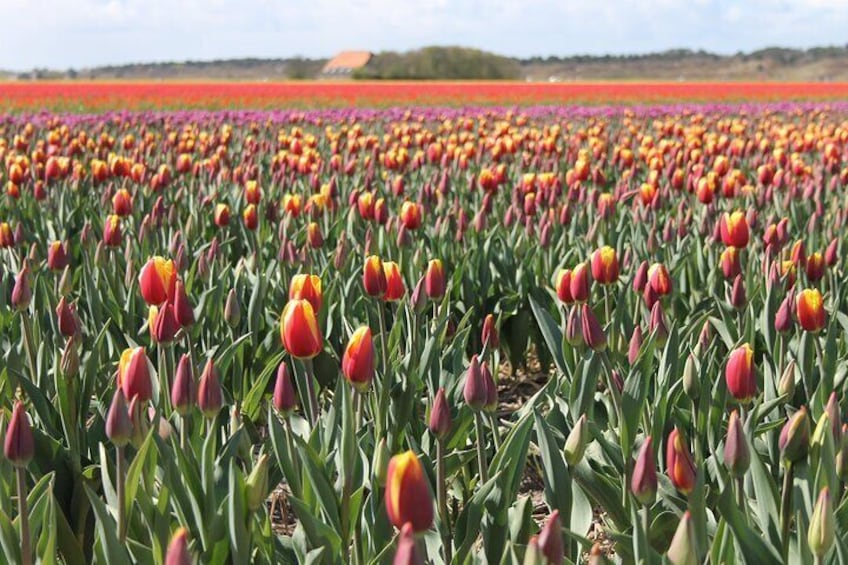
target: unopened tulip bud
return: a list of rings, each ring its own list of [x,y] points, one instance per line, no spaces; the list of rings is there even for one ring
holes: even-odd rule
[[[249,511],[254,512],[259,509],[268,495],[269,491],[268,485],[269,481],[269,470],[270,458],[268,454],[263,453],[258,459],[251,472],[245,481],[246,497],[246,505]]]
[[[564,451],[565,458],[568,464],[572,467],[576,466],[582,459],[589,441],[590,437],[586,415],[582,414],[577,420],[574,425],[565,442]]]
[[[795,360],[790,360],[787,365],[782,374],[778,384],[778,393],[780,396],[784,396],[788,398],[793,398],[795,391]]]
[[[643,261],[639,266],[635,275],[633,279],[632,285],[635,292],[640,293],[644,291],[644,289],[648,282],[648,273],[649,265],[647,261]]]
[[[631,491],[636,499],[643,505],[650,505],[655,501],[658,486],[658,482],[656,466],[653,452],[652,439],[649,435],[642,444],[638,452],[634,466],[631,481]]]
[[[27,309],[32,299],[32,293],[30,280],[30,272],[28,262],[24,260],[24,266],[16,276],[11,296],[11,304],[15,310],[20,311]]]
[[[152,334],[156,342],[162,344],[167,344],[173,341],[180,328],[180,325],[176,317],[173,305],[168,301],[158,308],[152,330]]]
[[[150,428],[149,421],[144,413],[143,403],[137,395],[130,402],[128,411],[132,425],[132,434],[130,442],[136,449],[140,448],[146,438]]]
[[[72,274],[70,268],[70,266],[66,266],[64,270],[60,279],[58,287],[59,295],[65,297],[69,296],[73,289],[73,285]]]
[[[575,347],[583,343],[582,324],[582,313],[581,305],[573,305],[569,310],[567,318],[566,329],[566,338],[570,345]]]
[[[822,330],[826,324],[827,315],[824,306],[823,297],[818,289],[813,288],[803,290],[799,293],[796,299],[796,314],[799,324],[804,330],[812,333],[816,333]]]
[[[841,441],[842,418],[841,409],[836,391],[833,391],[831,394],[825,407],[825,412],[827,415],[831,424],[833,433],[834,445],[838,446]]]
[[[297,406],[297,397],[292,382],[291,376],[286,363],[282,361],[278,368],[275,386],[273,396],[273,403],[276,410],[284,417],[288,417]]]
[[[731,305],[737,310],[743,310],[747,303],[747,298],[743,279],[741,274],[738,274],[735,279],[731,290],[730,299]]]
[[[474,410],[480,410],[486,405],[487,399],[487,386],[485,380],[477,355],[474,355],[467,370],[463,392],[464,397],[466,404]]]
[[[416,313],[420,315],[426,309],[428,297],[425,291],[425,278],[423,275],[417,283],[411,296],[411,303]]]
[[[381,487],[386,487],[387,472],[391,456],[386,439],[382,437],[375,448],[372,463],[372,471],[374,476],[374,480],[377,485]]]
[[[34,438],[31,426],[22,402],[19,399],[15,404],[6,432],[4,440],[4,455],[15,467],[22,468],[26,467],[34,455]]]
[[[375,355],[371,329],[366,326],[362,326],[353,333],[345,350],[342,361],[342,371],[344,376],[353,387],[360,392],[365,392],[369,388],[375,372],[374,361]]]
[[[574,301],[582,303],[587,302],[590,292],[589,267],[585,262],[576,266],[571,272],[569,289],[571,297]]]
[[[812,513],[809,526],[807,539],[810,549],[814,555],[820,558],[824,557],[832,547],[835,539],[835,530],[836,522],[831,495],[828,487],[824,487],[820,493]]]
[[[724,463],[731,475],[735,477],[739,477],[744,476],[750,465],[750,453],[747,441],[742,424],[737,412],[734,410],[730,416],[724,450]]]
[[[118,386],[122,388],[125,398],[132,400],[138,396],[140,402],[144,402],[152,398],[152,386],[147,357],[143,347],[128,348],[123,351],[119,362],[118,375]]]
[[[639,357],[641,350],[643,340],[641,327],[637,325],[634,329],[629,343],[628,356],[628,361],[631,365],[635,364]]]
[[[790,464],[801,460],[805,458],[809,450],[811,428],[806,406],[802,406],[799,410],[792,415],[783,427],[780,434],[778,444],[783,458],[785,462]]]
[[[843,424],[840,430],[840,440],[836,457],[836,470],[837,474],[842,481],[848,480],[848,424]]]
[[[498,349],[499,344],[499,337],[497,328],[495,326],[495,319],[493,314],[488,314],[485,318],[481,334],[481,340],[484,347],[490,350]]]
[[[177,280],[175,287],[174,312],[177,320],[183,328],[191,326],[195,322],[193,309],[189,300],[183,283],[181,280]]]
[[[607,344],[607,338],[594,312],[588,305],[584,303],[581,308],[581,316],[582,320],[581,331],[585,344],[591,349],[595,351],[605,351]]]
[[[196,401],[196,393],[191,360],[188,354],[183,354],[180,359],[176,370],[171,392],[171,400],[174,410],[182,416],[186,415],[191,409]]]
[[[449,406],[448,405],[444,388],[440,387],[436,395],[430,412],[430,416],[428,426],[431,432],[438,438],[444,438],[450,431],[452,423]]]
[[[558,565],[563,562],[564,552],[562,533],[562,528],[558,510],[554,510],[540,532],[537,539],[538,548],[548,564],[553,565]]]
[[[437,259],[433,259],[428,263],[428,267],[425,276],[425,290],[429,298],[433,300],[437,300],[442,298],[446,291],[446,282],[444,270],[441,260]]]
[[[106,435],[115,446],[122,447],[128,444],[133,434],[133,424],[130,418],[125,396],[119,387],[114,394],[107,416],[106,423]]]
[[[213,363],[212,359],[209,359],[202,373],[198,389],[197,402],[200,409],[206,418],[214,420],[221,408],[223,403],[222,390],[218,376],[218,372]]]
[[[684,366],[682,378],[684,391],[691,400],[697,400],[700,395],[700,384],[698,372],[696,368],[696,364],[695,355],[691,353],[688,355]]]
[[[793,315],[794,297],[794,293],[790,292],[781,303],[776,313],[775,318],[774,327],[777,332],[784,333],[790,331],[794,325]]]
[[[657,301],[652,305],[649,326],[649,330],[658,346],[662,347],[666,343],[669,333],[665,319],[664,310],[661,302]]]
[[[238,298],[235,289],[231,289],[227,296],[224,309],[224,319],[231,328],[234,328],[238,326],[241,320],[241,310]]]
[[[666,555],[669,561],[674,565],[698,565],[700,562],[697,552],[697,539],[694,525],[691,518],[690,512],[687,510],[684,514],[679,523]]]
[[[66,342],[64,347],[60,362],[61,371],[66,379],[73,379],[78,375],[80,364],[80,360],[77,348],[76,340],[71,339]]]

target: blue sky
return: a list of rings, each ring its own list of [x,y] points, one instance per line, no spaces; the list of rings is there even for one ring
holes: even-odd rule
[[[65,69],[115,63],[244,57],[328,56],[342,49],[403,50],[434,44],[472,46],[516,56],[621,53],[640,53],[682,47],[728,53],[776,45],[798,47],[848,44],[848,0],[362,0],[0,0],[0,21],[4,22],[0,40],[0,69],[22,70],[38,67]]]

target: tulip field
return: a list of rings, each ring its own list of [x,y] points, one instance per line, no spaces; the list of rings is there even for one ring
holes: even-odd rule
[[[384,108],[147,110],[76,114],[18,108],[0,116],[0,512],[2,563],[309,564],[812,563],[848,563],[848,267],[848,103],[829,100],[536,107],[390,105]]]

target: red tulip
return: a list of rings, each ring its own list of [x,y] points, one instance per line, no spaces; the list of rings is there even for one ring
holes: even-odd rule
[[[212,359],[208,359],[200,379],[197,394],[197,403],[199,408],[206,418],[211,419],[215,418],[223,405],[223,395],[217,370]]]
[[[152,398],[152,384],[146,355],[144,347],[136,347],[123,350],[119,363],[117,383],[122,390],[125,398],[131,401],[137,397],[139,401],[144,402]]]
[[[386,302],[395,302],[400,300],[404,296],[405,292],[404,282],[397,263],[389,261],[390,262],[383,262],[383,267],[386,280],[386,290],[383,297]]]
[[[589,297],[590,286],[589,273],[589,268],[586,262],[579,264],[572,270],[570,280],[570,292],[571,296],[574,301],[582,303],[587,301]]]
[[[34,456],[34,439],[32,429],[22,402],[19,399],[15,404],[6,432],[4,440],[4,456],[16,467],[24,469]]]
[[[741,211],[734,211],[736,212],[723,214],[720,221],[720,231],[722,240],[725,245],[741,248],[746,247],[749,241],[749,228],[747,219],[745,213]]]
[[[116,216],[121,217],[127,216],[131,214],[133,210],[133,200],[128,190],[122,188],[117,191],[112,198],[113,212]]]
[[[171,402],[175,411],[181,415],[187,414],[196,401],[196,393],[191,360],[188,354],[181,355],[176,371],[174,380],[171,391]]]
[[[297,274],[292,277],[289,290],[289,300],[301,299],[307,300],[311,305],[314,312],[319,312],[321,308],[323,295],[322,292],[322,282],[319,276],[310,274]]]
[[[379,257],[372,255],[366,259],[363,274],[363,283],[366,293],[370,296],[377,298],[381,298],[385,295],[387,288],[387,283],[385,271],[382,262]]]
[[[356,330],[351,337],[345,350],[342,362],[342,372],[346,379],[360,392],[366,391],[374,377],[374,351],[371,328],[364,326]]]
[[[441,260],[437,259],[433,259],[429,262],[425,277],[425,290],[429,298],[435,300],[442,298],[446,291],[446,281],[443,266]]]
[[[133,425],[129,415],[128,408],[125,397],[120,387],[118,387],[115,392],[108,412],[105,427],[106,435],[115,446],[122,447],[129,443],[133,432]]]
[[[816,333],[823,329],[826,324],[826,312],[824,308],[823,298],[818,289],[811,288],[803,290],[799,293],[796,299],[796,313],[799,325],[806,331]]]
[[[750,345],[746,343],[732,352],[729,357],[725,370],[725,377],[728,390],[733,398],[743,404],[747,404],[757,393],[757,388],[756,371],[753,360],[754,352]]]
[[[47,264],[49,269],[53,271],[62,271],[69,263],[69,259],[66,246],[59,241],[53,241],[48,247]]]
[[[807,257],[805,270],[808,282],[815,283],[823,278],[826,270],[826,263],[824,258],[821,253],[815,252]]]
[[[483,347],[490,349],[497,349],[499,345],[499,338],[498,331],[495,325],[495,318],[493,314],[488,314],[484,320],[481,336],[481,340]]]
[[[604,246],[593,253],[591,259],[591,270],[593,279],[600,284],[612,284],[618,281],[619,275],[619,263],[614,249],[608,246]]]
[[[242,212],[243,223],[244,223],[246,229],[250,231],[254,231],[257,229],[259,220],[256,206],[253,204],[248,204]]]
[[[672,283],[671,278],[667,269],[662,263],[655,263],[648,269],[648,283],[657,296],[661,297],[670,294],[672,290]]]
[[[415,202],[405,201],[402,205],[400,213],[400,219],[406,229],[412,231],[417,229],[421,226],[422,218],[421,206]]]
[[[174,307],[175,316],[180,325],[185,328],[191,326],[194,322],[194,312],[185,290],[185,288],[181,280],[178,279],[175,284]]]
[[[570,289],[572,273],[570,269],[563,269],[558,272],[556,280],[556,290],[558,298],[565,304],[569,304],[574,301]]]
[[[598,351],[602,351],[606,349],[607,343],[606,335],[592,309],[587,304],[583,304],[581,312],[582,323],[581,330],[584,341],[589,348]]]
[[[297,405],[297,397],[293,386],[288,368],[285,362],[281,362],[278,368],[273,397],[273,402],[275,409],[285,417],[291,414]]]
[[[638,452],[634,466],[631,481],[631,490],[635,498],[641,503],[647,505],[652,504],[656,496],[658,485],[656,466],[654,458],[651,436],[648,436],[642,444]]]
[[[430,414],[428,426],[431,432],[436,436],[440,438],[444,437],[449,433],[452,423],[450,412],[446,397],[444,388],[440,387],[434,399]]]
[[[739,254],[739,250],[734,247],[728,247],[720,254],[720,265],[725,278],[729,280],[734,278],[741,273],[741,266]]]
[[[103,244],[108,247],[117,247],[121,245],[122,240],[121,221],[119,216],[115,215],[109,215],[104,223],[104,226],[102,240]]]
[[[307,300],[295,299],[288,302],[281,315],[281,338],[285,348],[293,357],[303,359],[311,359],[318,355],[323,348],[323,339],[314,310]]]
[[[152,330],[152,334],[156,342],[165,344],[173,341],[181,326],[177,319],[173,305],[169,302],[165,302],[162,306],[159,307],[155,318]]]
[[[540,551],[546,559],[546,562],[552,565],[558,565],[563,562],[564,552],[562,534],[562,528],[558,510],[554,510],[546,523],[542,528],[537,539],[537,544]]]
[[[223,203],[218,203],[215,208],[214,213],[214,224],[220,228],[228,225],[230,221],[230,209],[228,205]]]
[[[412,450],[392,457],[388,465],[385,497],[387,513],[392,524],[399,529],[406,523],[410,523],[413,530],[417,533],[423,532],[431,527],[434,517],[433,499],[429,483],[419,460]]]
[[[487,404],[488,396],[487,386],[477,355],[473,355],[466,374],[463,392],[464,398],[467,405],[476,411],[480,410]]]
[[[173,299],[175,289],[176,279],[176,268],[173,260],[168,259],[158,256],[154,256],[142,267],[139,277],[139,285],[142,296],[147,304],[152,305],[158,305],[169,299]]]
[[[0,222],[0,248],[12,248],[15,244],[15,240],[13,232],[10,226],[7,222]]]
[[[175,532],[170,540],[165,558],[164,565],[192,565],[191,556],[188,549],[188,532],[184,527],[180,527]]]
[[[65,297],[62,297],[56,309],[57,320],[60,332],[64,337],[71,338],[77,335],[80,331],[80,326],[75,305],[67,303]]]

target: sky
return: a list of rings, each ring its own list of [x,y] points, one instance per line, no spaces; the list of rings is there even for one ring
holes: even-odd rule
[[[201,60],[247,57],[273,58],[295,56],[326,57],[345,49],[381,50],[407,50],[429,45],[457,45],[480,48],[511,56],[648,53],[673,48],[703,49],[726,54],[771,46],[804,47],[848,44],[848,0],[0,0],[0,21],[4,22],[0,40],[0,70],[27,70],[38,67],[58,70],[135,62]]]

